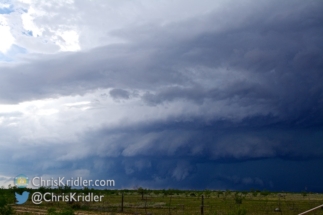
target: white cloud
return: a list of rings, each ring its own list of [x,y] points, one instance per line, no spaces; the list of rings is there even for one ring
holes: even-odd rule
[[[12,176],[10,177],[11,176],[0,175],[0,188],[8,188],[10,184],[11,187],[14,186],[14,182]]]
[[[10,4],[6,3],[0,3],[0,8],[10,8]]]
[[[68,30],[70,31],[59,31],[55,34],[59,35],[56,37],[60,37],[63,39],[61,40],[57,40],[57,45],[59,45],[61,49],[61,51],[77,51],[81,49],[80,45],[79,44],[79,36],[77,32],[72,30]]]
[[[34,8],[30,7],[27,13],[23,13],[21,16],[22,23],[25,30],[30,31],[32,32],[32,36],[37,37],[43,36],[42,35],[44,30],[43,28],[39,28],[34,22],[34,20],[37,16],[44,15],[44,13],[40,12],[37,13]]]
[[[16,11],[8,15],[10,22],[10,26],[16,30],[14,36],[17,44],[25,48],[30,52],[51,53],[55,53],[58,51],[74,51],[85,50],[109,44],[125,42],[125,38],[118,37],[114,32],[131,27],[135,27],[153,23],[162,26],[187,20],[191,18],[205,15],[215,10],[221,10],[223,2],[205,1],[197,3],[195,1],[155,2],[143,1],[139,0],[133,1],[72,1],[41,1],[19,0],[12,3]],[[30,34],[32,31],[32,40],[28,35],[21,35],[26,31]],[[57,45],[58,49],[52,48]],[[201,28],[206,28],[206,26],[201,26]]]
[[[73,18],[73,1],[57,1],[53,2],[41,1],[34,1],[23,0],[19,1],[13,1],[11,6],[15,9],[10,14],[6,14],[8,25],[11,29],[12,35],[15,44],[26,49],[28,53],[56,53],[59,51],[77,51],[81,49],[79,41],[79,33],[77,30],[77,23],[71,21]],[[10,43],[9,37],[8,36],[2,44],[4,50],[7,50]],[[8,33],[8,29],[2,29],[1,34],[4,30]]]
[[[0,36],[1,34],[0,43],[0,52],[5,53],[10,49],[15,40],[11,33],[11,29],[7,22],[6,17],[0,14]]]

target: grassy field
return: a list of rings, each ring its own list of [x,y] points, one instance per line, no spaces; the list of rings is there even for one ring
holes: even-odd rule
[[[99,195],[105,195],[101,202],[94,203],[78,202],[46,202],[39,205],[33,204],[30,199],[24,205],[14,205],[14,192],[24,190],[6,189],[1,190],[0,214],[5,214],[3,207],[11,208],[14,214],[99,214],[150,214],[163,215],[167,214],[178,215],[193,214],[218,215],[241,215],[246,214],[250,215],[273,214],[277,214],[294,215],[323,204],[323,194],[313,193],[287,193],[283,192],[277,193],[265,191],[233,192],[235,191],[192,191],[170,190],[146,190],[142,189],[134,190],[96,190],[48,189],[44,188],[40,190],[27,190],[32,193],[38,191],[43,193],[47,192],[51,192],[59,194],[72,192],[85,193],[93,193]],[[319,209],[308,214],[323,214],[323,209]]]

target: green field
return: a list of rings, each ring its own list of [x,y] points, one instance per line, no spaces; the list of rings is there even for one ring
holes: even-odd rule
[[[315,193],[295,193],[259,191],[245,191],[241,192],[233,191],[209,191],[211,190],[197,191],[169,190],[147,190],[143,189],[131,190],[93,190],[89,189],[81,190],[74,190],[69,188],[51,189],[41,188],[37,190],[24,188],[26,189],[10,188],[12,189],[0,189],[0,214],[85,214],[154,214],[159,215],[171,214],[176,215],[186,214],[225,215],[241,215],[246,214],[250,215],[269,214],[279,214],[292,215],[300,213],[323,204],[323,194]],[[105,195],[101,202],[46,202],[39,205],[33,204],[30,199],[24,205],[15,205],[14,192],[21,192],[25,190],[31,193],[38,192],[44,193],[48,192],[59,195],[74,192],[87,194],[92,193],[99,195]],[[323,207],[310,213],[308,214],[323,214]]]

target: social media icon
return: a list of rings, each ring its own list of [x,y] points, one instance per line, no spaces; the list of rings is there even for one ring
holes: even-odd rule
[[[17,201],[16,204],[23,204],[27,201],[29,196],[29,192],[25,191],[21,194],[23,195],[21,195],[15,192],[15,196]]]
[[[19,188],[23,188],[27,187],[27,186],[29,183],[29,179],[26,175],[22,174],[19,175],[14,178],[14,182],[15,186],[17,186]]]

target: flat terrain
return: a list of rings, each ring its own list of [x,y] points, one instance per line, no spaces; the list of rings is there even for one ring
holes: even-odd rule
[[[66,202],[44,203],[35,206],[29,199],[24,205],[20,205],[10,204],[16,214],[85,214],[153,214],[160,215],[171,214],[175,215],[194,214],[217,215],[241,215],[246,214],[250,215],[273,214],[295,215],[315,207],[323,204],[323,194],[313,193],[288,193],[282,192],[278,193],[274,193],[263,191],[237,192],[231,191],[191,191],[169,190],[126,190],[122,191],[118,190],[90,190],[89,192],[104,195],[103,201],[98,203],[74,202]],[[308,214],[323,214],[323,207]],[[48,213],[49,209],[57,212]],[[68,192],[74,192],[73,189]],[[124,212],[121,213],[122,207]],[[66,192],[62,190],[58,192]],[[82,190],[77,191],[82,193]]]

